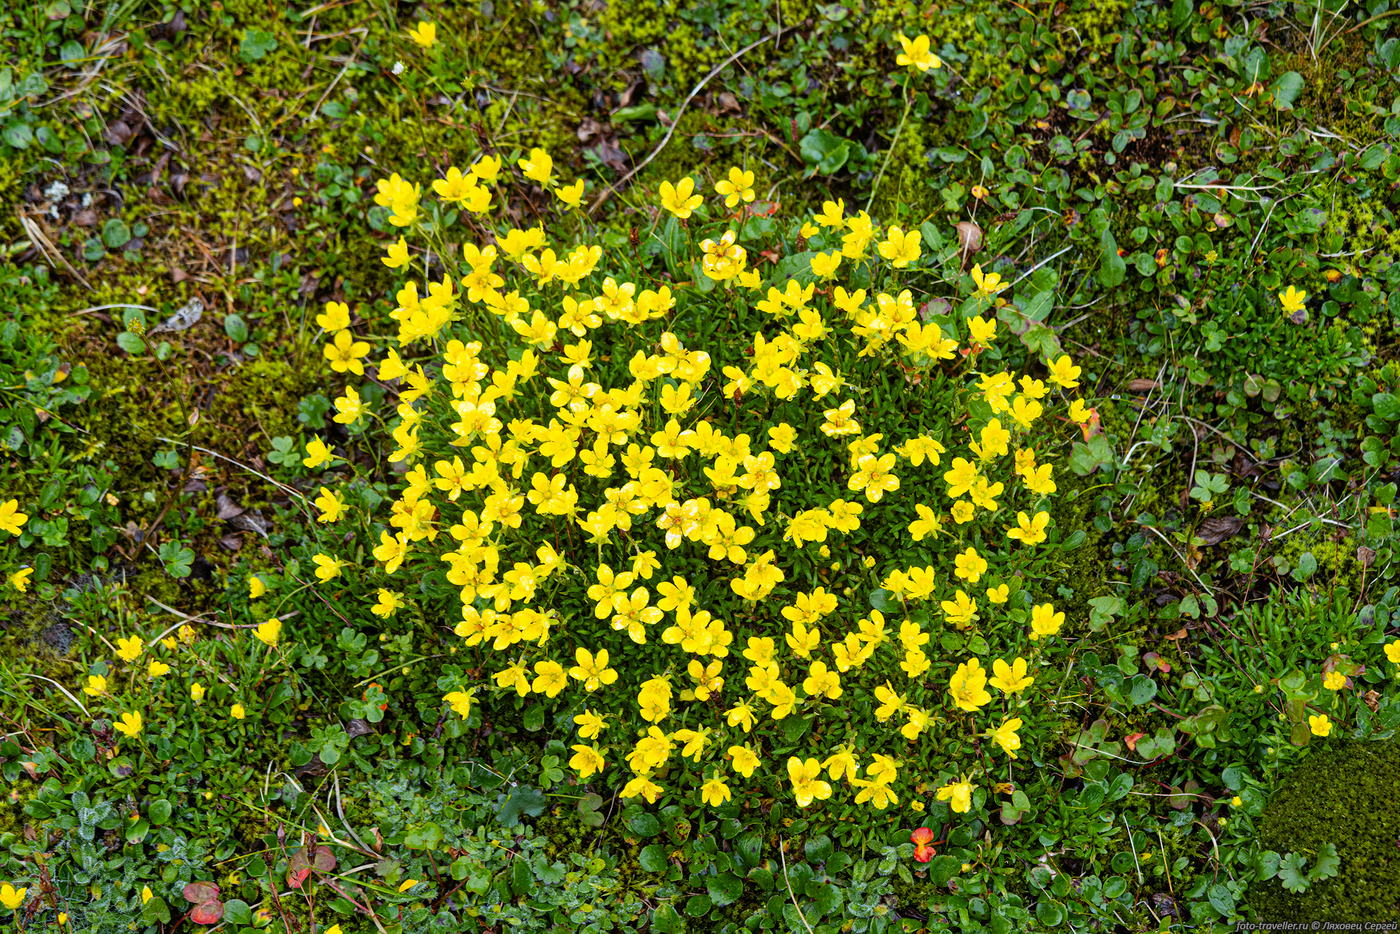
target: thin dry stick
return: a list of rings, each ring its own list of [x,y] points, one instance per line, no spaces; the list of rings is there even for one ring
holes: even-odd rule
[[[763,44],[779,37],[794,27],[784,27],[759,39],[736,52],[709,72],[695,87],[684,100],[672,118],[671,123],[661,141],[649,155],[619,180],[601,193],[587,211],[590,216],[615,193],[655,158],[665,147],[674,133],[684,112],[689,104],[708,83],[722,71],[745,54]]]
[[[780,842],[780,854],[782,858],[782,866],[785,884],[789,893],[790,898],[799,916],[799,918],[809,934],[814,934],[812,927],[808,922],[796,898],[789,879],[785,854],[785,840]]]
[[[83,704],[59,682],[41,675],[30,672],[26,672],[21,675],[44,681],[54,686],[66,697],[80,709],[84,715],[90,718],[91,714]]]

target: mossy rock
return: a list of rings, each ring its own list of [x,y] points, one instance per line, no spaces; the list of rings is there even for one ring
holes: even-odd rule
[[[1381,742],[1340,742],[1318,748],[1296,767],[1273,796],[1260,821],[1261,846],[1281,853],[1296,852],[1312,856],[1321,845],[1334,843],[1341,860],[1340,874],[1297,895],[1284,890],[1277,879],[1253,885],[1247,899],[1263,922],[1322,918],[1334,922],[1356,922],[1400,917],[1400,803],[1395,796],[1400,784],[1400,740]]]

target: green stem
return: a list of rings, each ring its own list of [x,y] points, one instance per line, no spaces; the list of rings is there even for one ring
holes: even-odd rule
[[[912,106],[912,98],[909,87],[909,75],[906,74],[904,84],[905,106],[894,136],[883,160],[870,194],[865,210],[868,214],[877,194],[884,175],[898,143]]]

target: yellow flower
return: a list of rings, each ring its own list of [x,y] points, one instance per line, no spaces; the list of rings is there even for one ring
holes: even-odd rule
[[[1000,274],[993,272],[984,274],[980,264],[976,264],[970,272],[976,286],[976,295],[983,298],[989,298],[1010,287],[1010,283],[1004,282]],[[995,320],[991,321],[993,333],[995,328]]]
[[[327,582],[339,576],[344,565],[341,560],[318,552],[312,558],[316,566],[314,574],[322,582]]]
[[[974,712],[991,701],[991,694],[984,689],[987,682],[985,670],[981,668],[979,659],[975,657],[968,661],[960,664],[950,679],[949,692],[956,706],[961,710]]]
[[[149,886],[144,886],[140,894],[143,905],[148,902],[155,896]]]
[[[595,774],[602,771],[606,765],[605,757],[594,747],[582,744],[578,744],[571,747],[574,753],[569,762],[569,766],[577,772],[581,780],[586,780]]]
[[[1078,379],[1082,369],[1074,364],[1068,355],[1062,355],[1054,361],[1048,364],[1050,379],[1060,387],[1068,389],[1077,388],[1079,384]]]
[[[730,757],[734,770],[743,777],[750,777],[761,763],[759,758],[755,752],[746,745],[735,745],[729,747],[726,754]]]
[[[1332,691],[1339,691],[1346,687],[1347,677],[1340,671],[1334,670],[1325,673],[1323,679],[1323,687]]]
[[[563,203],[572,208],[579,208],[585,188],[585,183],[583,179],[577,179],[573,183],[556,189],[555,194]]]
[[[87,683],[83,690],[84,693],[92,697],[97,697],[106,693],[108,688],[108,680],[105,676],[93,674],[87,677]]]
[[[1286,314],[1296,314],[1304,310],[1308,293],[1290,284],[1284,291],[1278,293],[1282,311]]]
[[[437,31],[435,23],[423,21],[419,21],[414,27],[408,30],[409,38],[416,44],[425,49],[429,48],[434,45],[437,39]]]
[[[1007,537],[1019,541],[1028,546],[1036,545],[1046,540],[1047,536],[1045,530],[1048,525],[1050,517],[1048,512],[1042,510],[1036,513],[1034,517],[1028,517],[1025,512],[1017,512],[1017,527],[1007,529]]]
[[[1065,619],[1065,614],[1055,610],[1052,604],[1046,603],[1033,606],[1031,619],[1032,631],[1029,636],[1033,641],[1058,633]]]
[[[547,187],[552,179],[553,165],[552,157],[541,148],[533,148],[527,157],[519,160],[517,164],[526,178],[537,182],[541,185]]]
[[[264,582],[256,575],[249,575],[248,582],[249,599],[254,600],[258,599],[266,593],[267,588]]]
[[[335,333],[347,329],[350,324],[350,313],[348,305],[342,302],[328,301],[325,305],[324,313],[317,315],[315,319],[316,324],[324,331],[328,333]]]
[[[10,883],[0,884],[0,903],[7,909],[15,911],[24,903],[27,892],[27,887],[21,887],[17,889]]]
[[[202,701],[206,693],[206,689],[200,682],[192,682],[190,686],[190,693],[191,699],[197,703]]]
[[[590,709],[586,709],[580,714],[574,716],[573,721],[579,728],[579,736],[584,739],[596,739],[607,726],[606,717],[598,714]]]
[[[930,38],[926,35],[920,35],[911,40],[901,33],[897,37],[901,45],[902,49],[896,60],[897,65],[922,72],[943,67],[941,59],[930,50]]]
[[[695,193],[695,183],[692,177],[685,177],[673,185],[670,181],[664,181],[659,185],[660,206],[680,220],[688,219],[703,202],[703,197]]]
[[[1388,660],[1393,664],[1400,666],[1400,638],[1385,645],[1384,652]]]
[[[717,776],[712,776],[701,786],[701,801],[707,805],[714,807],[719,807],[731,799],[731,791],[725,782]]]
[[[1309,728],[1313,736],[1326,737],[1332,732],[1332,724],[1328,715],[1324,713],[1316,715],[1309,715],[1308,720]]]
[[[994,604],[1002,604],[1006,603],[1009,597],[1009,585],[1004,583],[988,588],[986,595],[989,601]]]
[[[239,703],[234,703],[230,708],[230,715],[233,719],[240,720],[244,719],[246,716],[246,711],[243,705]]]
[[[734,209],[740,202],[749,203],[753,201],[755,197],[754,185],[755,179],[754,173],[737,167],[730,167],[727,177],[714,184],[716,192],[724,197],[726,207]]]
[[[443,699],[450,705],[453,711],[465,720],[469,717],[474,697],[474,690],[456,691],[447,693]]]
[[[994,675],[989,681],[990,685],[1008,695],[1020,692],[1031,685],[1035,679],[1027,673],[1028,665],[1026,659],[1017,656],[1010,665],[1002,659],[993,660],[992,667]]]
[[[952,781],[937,790],[936,795],[937,800],[950,802],[951,810],[956,813],[966,813],[970,810],[972,787],[971,783],[964,779],[959,781]]]
[[[986,735],[995,741],[1008,756],[1013,759],[1018,758],[1015,751],[1021,748],[1021,741],[1017,733],[1023,722],[1020,718],[1013,718],[1006,721],[994,730],[989,730]]]
[[[829,783],[820,779],[821,767],[819,760],[815,758],[802,759],[792,755],[787,762],[787,772],[799,807],[807,807],[815,800],[826,800],[832,795],[832,789]]]
[[[979,315],[968,320],[969,333],[973,343],[986,347],[991,345],[995,339],[996,334],[997,322],[995,318],[989,320]]]
[[[8,532],[15,536],[20,535],[22,527],[30,516],[18,511],[18,502],[15,498],[0,504],[0,529]]]
[[[367,342],[354,340],[353,335],[347,330],[338,331],[332,341],[323,347],[323,356],[329,361],[332,371],[339,373],[348,372],[361,377],[364,373],[362,358],[369,354],[370,346]]]
[[[160,661],[152,659],[148,664],[147,671],[147,677],[152,680],[166,674],[171,670],[169,665]]]
[[[129,637],[118,637],[117,642],[117,656],[127,662],[135,661],[144,652],[144,641],[136,635]]]
[[[142,715],[138,712],[124,712],[118,721],[114,723],[114,728],[119,732],[129,737],[134,738],[140,734],[143,726]]]
[[[888,229],[886,238],[878,244],[878,251],[881,257],[889,261],[893,267],[899,269],[906,268],[912,262],[917,260],[921,254],[921,234],[919,230],[903,231],[899,226],[892,226]]]
[[[9,581],[12,587],[19,593],[24,593],[28,590],[30,578],[33,572],[33,568],[25,567],[15,572],[9,576]]]
[[[826,279],[834,277],[843,257],[839,251],[815,253],[810,260],[810,264],[813,274],[821,278]]]
[[[259,624],[254,631],[255,637],[270,647],[276,646],[279,640],[282,624],[280,619],[272,617]]]
[[[406,240],[402,236],[394,243],[389,245],[385,256],[381,258],[381,262],[386,266],[392,269],[402,268],[410,261],[409,248]]]
[[[315,469],[334,460],[335,456],[327,445],[321,439],[313,437],[306,445],[307,457],[303,459],[303,465],[308,468]],[[253,594],[254,598],[261,594]]]
[[[377,600],[370,611],[381,618],[388,618],[405,604],[400,593],[380,587],[377,592]]]
[[[338,493],[322,485],[314,504],[321,512],[317,521],[324,523],[331,523],[338,522],[343,516],[347,506]]]
[[[411,889],[419,883],[419,880],[411,879],[406,879],[406,880],[399,885],[398,890],[401,893],[405,892]]]

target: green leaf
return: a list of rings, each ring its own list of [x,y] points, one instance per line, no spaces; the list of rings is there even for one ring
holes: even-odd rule
[[[1097,278],[1101,285],[1107,288],[1113,288],[1122,284],[1126,276],[1126,264],[1123,258],[1119,256],[1117,243],[1110,229],[1106,226],[1100,235],[1100,267]]]
[[[1283,857],[1278,868],[1278,878],[1286,890],[1295,894],[1303,892],[1308,888],[1309,880],[1306,871],[1306,858],[1299,854],[1290,852]]]
[[[827,129],[817,128],[807,133],[800,142],[800,150],[803,160],[816,171],[825,174],[833,174],[843,167],[849,158],[851,149],[851,142],[838,136]]]
[[[695,895],[688,899],[685,905],[685,913],[692,918],[701,918],[708,914],[712,906],[712,902],[708,895]]]
[[[1372,395],[1371,402],[1374,413],[1378,416],[1390,421],[1400,421],[1400,398],[1391,393],[1381,392]]]
[[[1293,106],[1304,86],[1304,79],[1298,72],[1290,71],[1282,75],[1273,82],[1270,87],[1274,101],[1274,106],[1280,110],[1294,110]]]
[[[499,819],[502,824],[509,827],[519,824],[522,816],[537,816],[545,811],[547,802],[545,797],[539,790],[527,785],[513,787],[502,803]]]
[[[663,902],[653,910],[651,918],[651,930],[657,934],[683,934],[687,929],[684,921],[670,902]]]
[[[148,816],[150,823],[154,826],[163,826],[169,819],[172,812],[172,805],[168,800],[161,798],[151,803],[148,810]]]
[[[239,57],[246,62],[258,61],[277,48],[278,42],[272,34],[264,30],[256,29],[248,29],[244,34],[239,46]]]
[[[1157,684],[1149,677],[1142,675],[1136,675],[1129,684],[1128,699],[1133,705],[1140,706],[1152,700],[1157,695]]]
[[[1208,890],[1208,899],[1211,905],[1222,917],[1227,918],[1231,916],[1235,908],[1235,899],[1227,887],[1222,884],[1216,884]]]
[[[644,847],[640,852],[638,860],[641,867],[645,872],[656,873],[664,871],[669,863],[666,848],[659,844],[652,844]]]
[[[1311,884],[1336,876],[1340,869],[1340,859],[1336,846],[1330,842],[1321,846],[1317,853],[1317,862],[1313,869],[1308,873],[1308,879]]]
[[[651,837],[660,832],[661,827],[657,817],[647,812],[641,812],[628,820],[628,826],[632,833],[640,837]]]
[[[249,336],[249,329],[246,322],[240,315],[232,313],[224,317],[223,324],[226,335],[232,340],[238,343],[246,342]]]
[[[739,899],[743,892],[743,882],[732,874],[727,872],[707,879],[706,888],[709,897],[715,906],[722,907],[731,904]]]
[[[110,249],[117,249],[128,243],[132,238],[131,230],[125,222],[119,218],[111,218],[104,223],[101,234],[102,240],[106,247]]]

